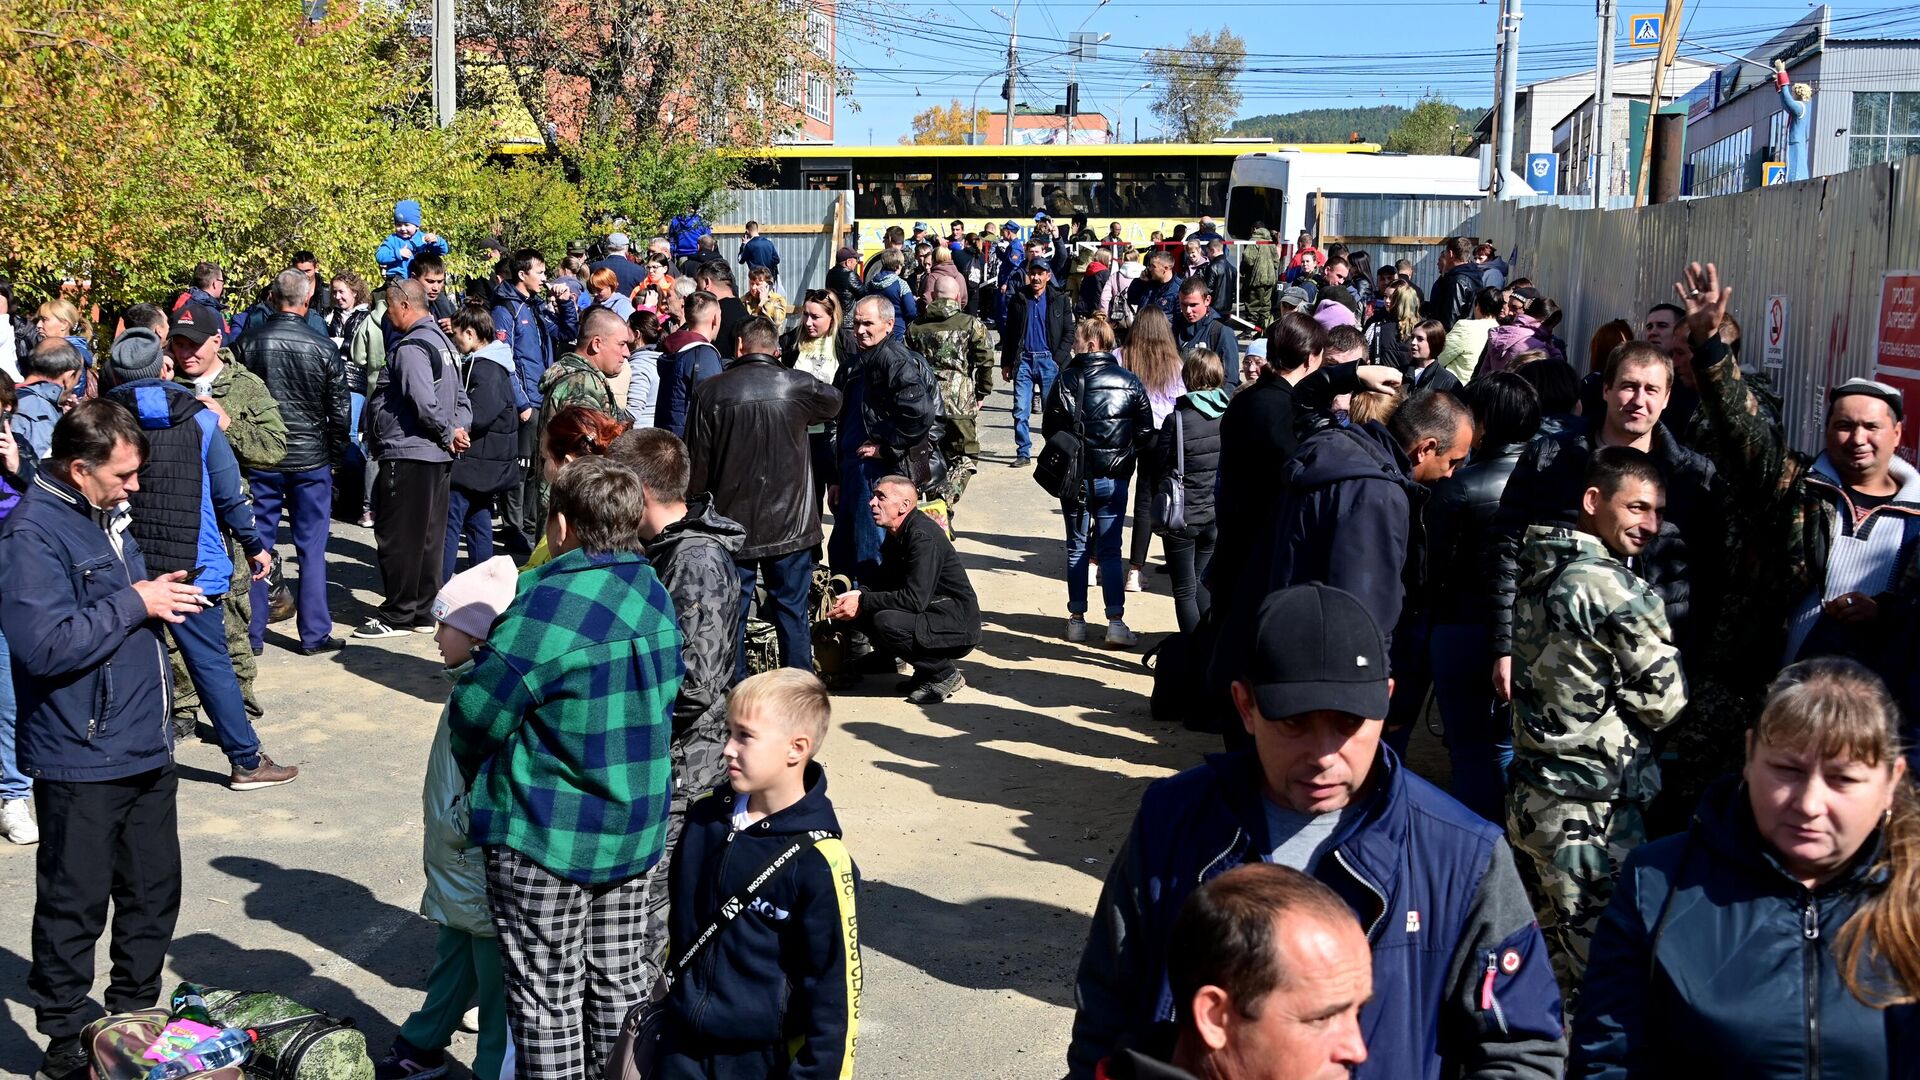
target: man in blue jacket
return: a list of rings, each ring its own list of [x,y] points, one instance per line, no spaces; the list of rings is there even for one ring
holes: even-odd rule
[[[736,257],[739,262],[750,267],[764,267],[772,273],[774,281],[778,282],[780,257],[773,243],[760,234],[760,224],[756,221],[750,221],[744,226],[745,238]]]
[[[136,489],[148,442],[133,415],[116,403],[96,399],[78,405],[55,427],[49,455],[21,501],[0,527],[0,627],[10,643],[18,697],[18,764],[32,780],[40,828],[27,998],[50,1045],[38,1075],[56,1080],[84,1080],[89,1067],[80,1032],[103,1011],[89,1000],[95,970],[94,949],[113,899],[112,969],[104,1009],[117,1014],[150,1008],[157,997],[182,892],[166,663],[160,628],[203,610],[205,595],[179,571],[151,579],[131,526],[127,495]]]
[[[247,554],[255,581],[266,577],[273,560],[260,535],[242,483],[238,462],[224,433],[229,418],[216,406],[211,408],[195,397],[192,388],[172,382],[172,360],[152,329],[131,326],[113,342],[108,365],[105,397],[130,411],[146,434],[148,447],[140,472],[140,486],[131,494],[132,529],[151,568],[161,573],[191,571],[188,581],[206,593],[210,604],[170,627],[172,635],[231,767],[229,786],[235,790],[251,790],[290,783],[300,770],[277,765],[261,751],[229,653],[224,599],[234,574],[226,538],[233,537]],[[191,303],[173,312],[168,336],[182,348],[216,350],[220,324],[214,311]]]
[[[1392,689],[1383,634],[1365,607],[1349,594],[1318,584],[1282,589],[1261,606],[1247,675],[1231,686],[1234,709],[1255,744],[1151,785],[1108,876],[1079,967],[1069,1077],[1088,1080],[1102,1058],[1176,1016],[1168,978],[1168,942],[1179,906],[1195,888],[1238,866],[1258,861],[1292,866],[1330,886],[1357,914],[1372,950],[1373,996],[1359,1016],[1368,1056],[1356,1077],[1431,1080],[1454,1077],[1558,1078],[1565,1056],[1560,994],[1538,926],[1501,831],[1409,771],[1380,739]]]
[[[538,426],[528,422],[544,401],[539,388],[545,372],[577,334],[579,311],[570,290],[559,284],[548,290],[555,302],[550,310],[540,295],[547,288],[546,262],[539,252],[521,248],[503,261],[504,279],[494,287],[492,314],[497,338],[511,347],[521,386],[529,406],[521,415],[519,460],[529,463],[522,482],[502,494],[502,515],[508,525],[506,547],[522,559],[532,551],[532,538],[540,535],[545,522],[529,520],[538,504],[539,461]]]

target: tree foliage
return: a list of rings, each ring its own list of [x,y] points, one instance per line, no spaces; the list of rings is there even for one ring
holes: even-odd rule
[[[1449,155],[1454,152],[1456,130],[1471,130],[1462,110],[1436,96],[1422,100],[1407,114],[1387,137],[1384,146],[1386,150],[1411,154]]]
[[[1223,26],[1218,32],[1190,34],[1184,46],[1147,50],[1142,58],[1159,92],[1151,108],[1170,136],[1182,142],[1207,142],[1224,135],[1243,98],[1235,84],[1245,66],[1246,48],[1244,40]]]
[[[901,137],[900,142],[919,145],[961,145],[969,143],[972,133],[983,129],[989,111],[984,109],[971,109],[956,98],[947,106],[935,105],[913,117],[911,135]]]
[[[1410,109],[1394,105],[1378,105],[1369,107],[1311,109],[1249,117],[1235,121],[1228,133],[1233,136],[1270,138],[1281,142],[1346,143],[1357,133],[1361,142],[1382,143],[1409,115]],[[1463,117],[1466,111],[1455,109]]]

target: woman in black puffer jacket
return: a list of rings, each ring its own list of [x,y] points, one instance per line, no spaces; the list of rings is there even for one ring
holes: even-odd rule
[[[1178,627],[1182,634],[1191,634],[1210,607],[1210,594],[1203,583],[1216,541],[1215,493],[1220,453],[1220,422],[1228,404],[1221,358],[1211,350],[1197,345],[1186,352],[1182,378],[1188,391],[1177,400],[1172,414],[1158,432],[1154,472],[1166,476],[1183,467],[1184,529],[1162,532],[1163,548],[1170,574]]]
[[[1431,630],[1429,640],[1436,705],[1443,720],[1451,768],[1451,795],[1495,824],[1505,824],[1506,771],[1513,758],[1510,711],[1506,703],[1497,701],[1487,672],[1492,669],[1491,632],[1493,525],[1505,487],[1523,451],[1540,426],[1538,395],[1531,385],[1514,372],[1500,372],[1474,381],[1465,394],[1474,415],[1480,442],[1469,463],[1435,486],[1424,516],[1427,529]]]
[[[1743,773],[1708,791],[1685,834],[1644,844],[1628,857],[1594,938],[1571,1036],[1568,1078],[1618,1080],[1646,1076],[1757,1079],[1920,1077],[1920,812],[1920,803],[1900,752],[1898,709],[1878,677],[1853,660],[1825,658],[1795,663],[1777,678],[1748,739]]]
[[[1102,318],[1081,321],[1076,334],[1076,357],[1062,370],[1049,394],[1043,417],[1043,437],[1049,440],[1060,431],[1078,431],[1085,439],[1087,490],[1078,500],[1061,500],[1067,535],[1069,614],[1066,637],[1069,642],[1085,642],[1088,635],[1086,620],[1090,531],[1098,553],[1107,619],[1105,642],[1109,647],[1130,648],[1138,638],[1124,623],[1125,563],[1121,548],[1128,484],[1141,453],[1150,450],[1153,428],[1150,402],[1138,377],[1120,365],[1113,353],[1115,339],[1110,325]]]

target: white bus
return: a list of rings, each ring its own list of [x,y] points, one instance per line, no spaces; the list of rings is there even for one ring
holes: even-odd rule
[[[1237,157],[1231,169],[1226,212],[1226,233],[1234,240],[1249,240],[1255,223],[1264,223],[1278,241],[1289,244],[1301,231],[1322,232],[1316,219],[1316,193],[1332,198],[1417,196],[1440,202],[1460,201],[1462,219],[1471,211],[1468,206],[1487,197],[1477,158],[1357,153],[1330,155],[1279,150],[1247,153]],[[1509,182],[1521,191],[1527,189],[1524,178],[1509,171]]]

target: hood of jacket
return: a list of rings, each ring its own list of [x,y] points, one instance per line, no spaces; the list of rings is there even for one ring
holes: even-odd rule
[[[1340,481],[1360,479],[1379,479],[1398,484],[1412,491],[1425,490],[1410,478],[1411,465],[1404,452],[1383,426],[1375,422],[1353,427],[1327,429],[1303,442],[1295,456],[1286,466],[1289,485],[1303,488],[1321,487]]]
[[[1216,388],[1207,390],[1189,392],[1180,398],[1204,416],[1213,419],[1222,417],[1229,404],[1229,398],[1223,389]]]
[[[901,277],[895,272],[884,269],[877,269],[868,282],[870,289],[890,289],[897,285],[905,286]]]
[[[1523,590],[1540,585],[1575,562],[1582,560],[1600,560],[1619,561],[1598,537],[1578,529],[1563,525],[1536,525],[1527,527],[1519,559],[1519,587]]]
[[[937,298],[925,304],[920,321],[925,322],[937,322],[946,320],[962,312],[962,306],[960,302],[945,298]]]
[[[645,546],[649,560],[657,564],[671,561],[674,550],[683,543],[706,541],[717,543],[731,555],[744,545],[746,533],[743,525],[717,512],[710,494],[703,492],[688,497],[686,515],[666,527]]]
[[[1272,233],[1269,229],[1262,227],[1255,227],[1251,233],[1251,238],[1257,241],[1269,241],[1273,239]]]
[[[171,428],[188,422],[193,414],[203,408],[191,389],[172,382],[155,378],[132,381],[115,386],[108,394],[131,409],[143,430],[157,430]]]
[[[517,376],[518,372],[511,347],[507,342],[494,340],[486,343],[472,354],[472,358],[490,360],[502,366],[509,374]]]
[[[683,328],[665,336],[660,345],[660,352],[665,356],[672,356],[687,346],[694,344],[710,344],[703,335],[690,329]]]

